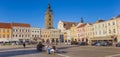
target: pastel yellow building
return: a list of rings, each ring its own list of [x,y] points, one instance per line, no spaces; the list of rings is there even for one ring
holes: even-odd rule
[[[64,42],[67,42],[67,32],[63,32],[64,38]]]
[[[12,35],[11,29],[12,31],[11,24],[9,23],[0,23],[0,42],[9,42],[11,39],[11,33]]]
[[[85,40],[89,43],[91,43],[91,37],[92,39],[94,34],[93,33],[93,24],[89,23],[87,23],[84,28],[85,30],[85,38],[88,40]]]
[[[60,41],[60,30],[56,29],[41,29],[41,38],[42,42],[49,43],[55,43]]]
[[[118,33],[117,29],[118,31],[117,26],[117,19],[115,18],[113,18],[111,19],[107,21],[106,20],[107,30],[107,37],[108,35],[110,39],[111,38],[114,42],[116,42],[118,41],[114,39],[117,39]]]
[[[77,29],[76,25],[78,24],[73,24],[71,28],[70,29],[70,36],[73,42],[74,41],[78,41],[77,34]]]
[[[117,20],[117,30],[118,34],[117,38],[117,42],[120,42],[120,15],[119,14],[116,18]]]

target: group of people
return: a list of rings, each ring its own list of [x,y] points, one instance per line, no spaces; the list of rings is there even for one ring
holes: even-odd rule
[[[46,47],[45,47],[48,54],[52,54],[51,53],[55,54],[56,50],[56,46],[53,44],[49,44],[51,45],[46,45]]]
[[[51,54],[55,54],[56,50],[57,50],[55,45],[53,44],[51,44],[43,45],[40,41],[37,46],[37,50],[40,51],[47,50],[45,51],[49,54],[53,53]],[[26,46],[26,44],[24,42],[23,45],[24,49]]]
[[[53,44],[51,44],[43,45],[40,41],[37,46],[37,50],[40,51],[44,50],[49,54],[53,53],[54,55],[56,51],[56,46]]]

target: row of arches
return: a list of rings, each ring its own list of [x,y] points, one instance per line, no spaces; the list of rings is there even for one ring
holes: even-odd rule
[[[59,39],[57,38],[53,38],[49,39],[42,39],[42,42],[45,43],[58,43],[59,41]]]

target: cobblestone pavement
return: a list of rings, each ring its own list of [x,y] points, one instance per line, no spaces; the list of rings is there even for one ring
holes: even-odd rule
[[[110,46],[106,47],[100,46],[101,47],[91,46],[73,46],[68,48],[66,47],[65,49],[65,47],[61,49],[63,50],[67,53],[63,53],[62,55],[66,55],[70,57],[120,57],[120,47],[114,47]]]
[[[47,54],[47,52],[43,51],[45,52],[40,52],[36,50],[36,45],[27,45],[26,48],[22,48],[24,47],[21,45],[12,45],[14,46],[10,45],[12,46],[0,46],[0,57],[62,57],[64,56],[57,53],[55,54]],[[61,47],[60,46],[62,47],[67,45],[57,45],[57,47]]]
[[[55,54],[50,54],[50,55],[45,52],[40,52],[36,50],[35,46],[28,46],[25,48],[24,48],[21,46],[3,46],[6,48],[1,47],[3,48],[0,48],[0,57],[61,57],[56,54],[54,55]]]
[[[50,55],[45,52],[38,52],[36,49],[36,45],[27,45],[26,49],[25,47],[24,49],[23,46],[5,46],[1,48],[0,46],[0,57],[120,57],[120,47],[113,47],[111,46],[107,47],[103,47],[99,46],[101,47],[96,46],[98,47],[94,46],[80,46],[72,45],[68,45],[60,44],[62,45],[57,45],[58,50],[59,52],[54,55],[55,54],[50,54]]]

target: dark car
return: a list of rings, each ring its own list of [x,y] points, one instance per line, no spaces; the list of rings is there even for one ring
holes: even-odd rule
[[[78,45],[80,46],[84,46],[89,44],[86,42],[79,42]]]
[[[114,44],[112,42],[104,41],[102,43],[101,41],[101,46],[112,46]]]
[[[109,44],[107,42],[103,41],[104,42],[100,42],[100,46],[107,46]]]
[[[97,42],[94,46],[101,46],[101,42]]]
[[[36,48],[37,48],[38,51],[42,51],[44,46],[41,42],[39,42]]]
[[[98,41],[94,42],[90,45],[94,46],[96,46],[101,42],[96,42]]]
[[[112,46],[114,44],[112,42],[104,41],[99,41],[97,42],[98,41],[94,42],[93,41],[92,46]]]
[[[95,42],[94,43],[93,41],[92,46],[100,46],[104,45],[104,43],[97,41]]]
[[[111,41],[107,41],[107,46],[112,46],[113,44]]]
[[[71,45],[77,45],[79,43],[76,41],[71,41]]]
[[[116,47],[120,47],[120,43],[119,41],[116,45]]]

